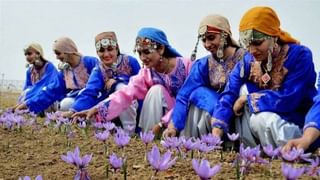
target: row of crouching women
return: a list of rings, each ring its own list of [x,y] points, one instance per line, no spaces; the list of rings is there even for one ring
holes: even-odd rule
[[[189,137],[196,137],[210,133],[223,138],[226,133],[234,131],[239,133],[243,143],[247,146],[266,145],[270,144],[276,147],[283,146],[283,150],[288,150],[294,147],[306,150],[316,150],[320,145],[320,94],[315,87],[316,75],[311,51],[280,28],[280,21],[275,12],[270,7],[254,7],[244,14],[239,24],[240,38],[239,43],[233,39],[228,20],[220,15],[209,15],[200,22],[196,46],[190,60],[181,56],[179,52],[171,46],[164,32],[160,29],[148,27],[143,28],[138,32],[134,51],[138,53],[139,57],[143,64],[142,68],[134,57],[121,53],[115,32],[105,32],[98,34],[95,38],[96,53],[99,58],[84,56],[79,52],[75,43],[69,38],[65,37],[57,39],[53,44],[53,51],[61,62],[58,71],[52,63],[44,58],[43,51],[40,45],[36,43],[30,44],[25,50],[26,59],[29,64],[24,90],[13,110],[20,110],[25,109],[37,113],[43,112],[49,109],[58,109],[64,117],[74,118],[83,117],[97,121],[116,121],[130,134],[134,134],[136,125],[144,132],[152,130],[156,134],[163,133],[164,137],[183,135]],[[197,48],[200,41],[208,52],[207,56],[196,59]]]

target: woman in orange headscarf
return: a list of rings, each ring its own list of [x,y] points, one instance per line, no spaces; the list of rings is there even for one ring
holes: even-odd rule
[[[283,146],[288,140],[301,136],[305,116],[312,103],[312,99],[316,93],[315,85],[316,75],[311,52],[307,47],[300,45],[298,41],[293,38],[287,33],[280,28],[280,21],[275,12],[270,7],[254,7],[246,12],[242,18],[240,24],[240,43],[253,55],[254,59],[246,59],[243,64],[244,70],[244,76],[240,77],[242,64],[238,64],[231,74],[229,81],[225,89],[220,98],[212,119],[213,133],[218,135],[227,130],[231,120],[234,115],[239,116],[236,120],[236,127],[241,136],[243,144],[250,146],[255,146],[259,143],[263,146],[270,144],[274,146]]]

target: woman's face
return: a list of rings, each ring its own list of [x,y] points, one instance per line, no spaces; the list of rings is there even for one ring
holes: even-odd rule
[[[106,48],[101,47],[99,51],[97,51],[97,55],[98,55],[102,63],[107,66],[111,66],[115,61],[116,63],[116,60],[118,56],[118,48],[113,46],[109,46]]]
[[[210,52],[214,55],[216,55],[218,47],[219,47],[220,41],[221,36],[220,33],[215,33],[209,32],[211,33],[206,33],[202,38],[203,45],[206,50]]]
[[[256,61],[258,61],[263,62],[267,60],[268,56],[268,51],[271,41],[271,39],[257,39],[259,40],[254,40],[250,42],[249,46],[247,47],[249,51],[254,57]]]
[[[37,51],[33,50],[35,49],[30,49],[30,48],[26,50],[25,53],[26,59],[29,64],[34,64],[35,62],[35,60],[40,58],[40,56]]]
[[[67,54],[64,53],[57,50],[54,50],[55,56],[56,54],[56,59],[60,60],[62,62],[66,62],[67,58]]]
[[[141,61],[142,61],[145,67],[150,68],[154,68],[158,66],[160,62],[160,58],[161,58],[160,52],[163,51],[164,48],[162,46],[161,48],[157,50],[145,49],[137,50],[138,53]]]

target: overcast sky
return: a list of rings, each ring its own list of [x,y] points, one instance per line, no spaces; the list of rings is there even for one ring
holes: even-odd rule
[[[319,39],[320,29],[320,1],[316,0],[271,0],[267,1],[237,0],[148,0],[38,0],[0,0],[0,75],[4,74],[4,79],[21,80],[25,79],[25,60],[23,49],[27,44],[33,41],[40,43],[44,47],[45,58],[57,64],[52,48],[52,44],[54,40],[62,36],[67,36],[73,39],[77,45],[80,52],[86,55],[96,56],[94,44],[94,36],[99,33],[105,31],[115,31],[117,35],[121,51],[133,55],[133,50],[136,34],[141,27],[150,26],[159,28],[165,31],[169,41],[173,47],[177,49],[183,56],[189,57],[195,45],[199,23],[203,17],[209,14],[217,13],[223,15],[229,19],[231,26],[234,38],[238,40],[238,28],[239,22],[243,14],[251,7],[264,5],[272,7],[277,13],[281,21],[281,27],[312,50],[317,72],[320,68],[319,55],[320,49],[320,43]],[[201,47],[197,57],[206,54],[205,50]]]

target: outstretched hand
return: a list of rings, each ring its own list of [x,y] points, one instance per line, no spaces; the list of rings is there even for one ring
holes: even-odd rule
[[[90,119],[96,115],[98,111],[97,108],[93,107],[93,108],[79,112],[73,114],[71,117],[74,121],[79,118],[81,118]]]
[[[288,141],[287,143],[282,149],[283,152],[287,152],[293,149],[293,148],[306,150],[309,146],[310,145],[302,136],[301,138],[293,139]]]
[[[173,137],[177,136],[177,132],[176,128],[175,128],[173,123],[171,122],[168,126],[163,133],[163,137],[166,137],[164,138],[169,137]]]
[[[21,103],[23,104],[19,104],[14,107],[13,108],[14,113],[16,111],[23,110],[28,108],[25,103]]]

